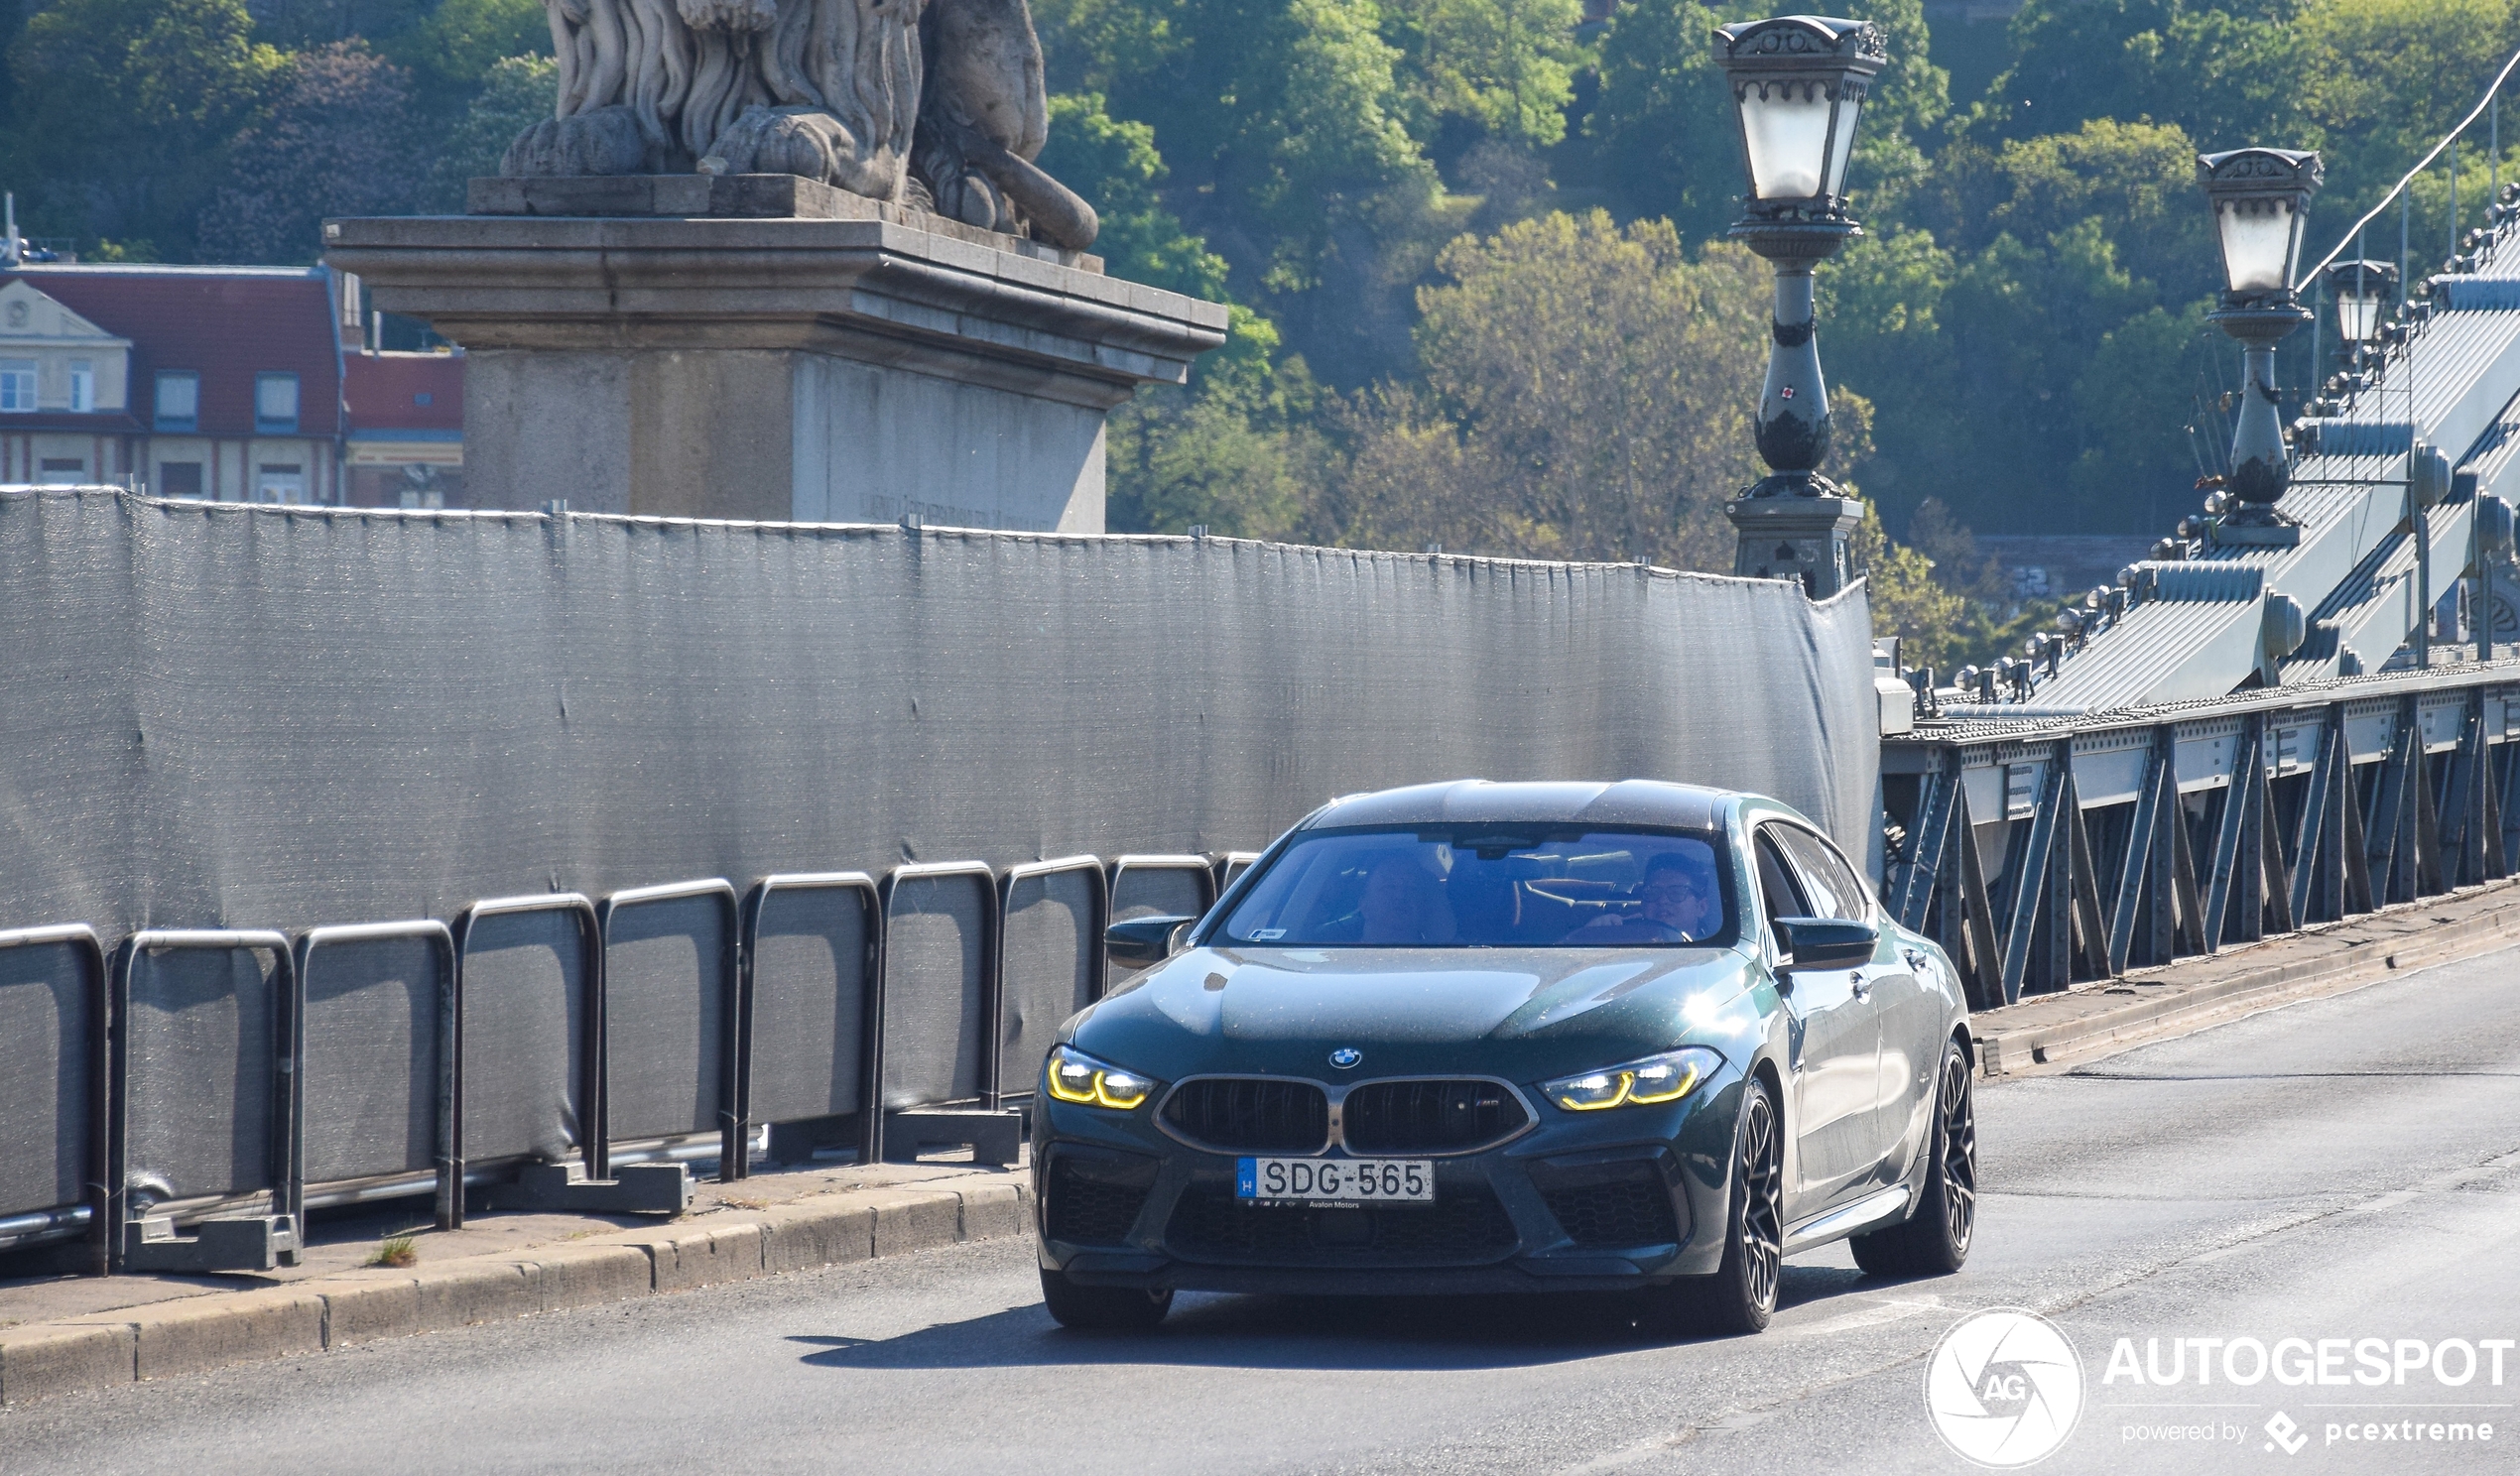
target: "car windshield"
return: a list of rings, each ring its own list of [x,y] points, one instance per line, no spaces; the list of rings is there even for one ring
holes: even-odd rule
[[[1735,937],[1729,884],[1714,835],[1675,830],[1552,828],[1486,824],[1321,832],[1301,837],[1272,860],[1234,907],[1213,941],[1267,946],[1597,947],[1726,945]]]

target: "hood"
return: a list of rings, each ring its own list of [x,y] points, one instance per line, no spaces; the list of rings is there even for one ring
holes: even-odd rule
[[[1252,1071],[1328,1077],[1327,1052],[1346,1047],[1363,1052],[1356,1077],[1471,1070],[1518,1079],[1594,1066],[1694,1040],[1729,1038],[1744,1026],[1734,1005],[1749,984],[1747,959],[1731,949],[1270,949],[1210,947],[1191,950],[1133,979],[1071,1024],[1077,1048],[1167,1078],[1209,1071]]]

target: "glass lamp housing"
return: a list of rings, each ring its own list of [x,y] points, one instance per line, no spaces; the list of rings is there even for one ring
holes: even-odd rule
[[[1879,29],[1867,23],[1811,16],[1792,16],[1723,27],[1715,33],[1716,60],[1727,73],[1740,130],[1745,181],[1752,208],[1796,205],[1827,214],[1843,201],[1845,171],[1868,82],[1886,62],[1886,46]]]
[[[2320,182],[2322,171],[2317,153],[2260,148],[2251,148],[2199,157],[2199,179],[2213,207],[2227,295],[2238,298],[2290,300],[2308,199]]]
[[[2217,224],[2228,290],[2237,293],[2263,293],[2288,289],[2296,252],[2299,214],[2286,199],[2244,198],[2216,202]]]
[[[2397,269],[2393,263],[2360,260],[2332,262],[2325,274],[2330,294],[2335,300],[2337,328],[2341,340],[2351,344],[2369,344],[2378,338],[2397,280]]]

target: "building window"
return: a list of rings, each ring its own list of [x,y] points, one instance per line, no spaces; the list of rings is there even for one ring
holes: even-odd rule
[[[40,463],[39,485],[76,485],[86,481],[86,467],[83,459],[45,457]]]
[[[199,375],[190,371],[163,371],[156,376],[156,430],[163,431],[189,431],[198,429]]]
[[[203,496],[203,467],[201,462],[169,461],[160,463],[159,472],[160,495],[172,498],[199,498]]]
[[[255,502],[298,504],[307,502],[305,477],[301,463],[261,463],[255,482]]]
[[[34,413],[37,409],[37,366],[33,361],[11,360],[0,362],[0,413]]]
[[[92,362],[84,360],[75,360],[70,363],[68,379],[69,396],[68,408],[71,413],[80,414],[92,413],[95,408],[94,384],[95,378]]]
[[[296,373],[262,373],[256,377],[256,430],[258,433],[295,433],[299,428],[300,381]]]

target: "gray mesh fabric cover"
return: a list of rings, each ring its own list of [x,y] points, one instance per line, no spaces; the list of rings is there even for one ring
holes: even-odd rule
[[[1115,922],[1151,916],[1199,917],[1207,906],[1206,890],[1212,885],[1212,875],[1203,867],[1196,870],[1177,866],[1127,866],[1120,869],[1114,883],[1111,914]]]
[[[1046,1053],[1061,1024],[1091,1001],[1095,972],[1093,918],[1097,892],[1092,876],[1073,870],[1018,879],[1008,889],[1001,953],[999,1090],[1006,1094],[1034,1092]]]
[[[715,895],[704,895],[616,906],[609,914],[605,943],[606,1128],[615,1143],[717,1130],[725,1078],[723,1060],[733,941],[726,905]]]
[[[996,905],[993,880],[976,874],[903,879],[892,892],[886,934],[882,1056],[884,1106],[895,1109],[976,1099],[982,1092],[982,1058],[987,1043],[981,1024],[987,963],[988,920]]]
[[[264,508],[57,492],[0,495],[0,681],[43,698],[1,705],[0,875],[6,926],[86,919],[109,936],[142,925],[307,925],[454,913],[478,898],[569,888],[592,895],[684,877],[823,871],[974,857],[1002,866],[1049,856],[1254,849],[1333,795],[1438,779],[1664,778],[1765,791],[1812,814],[1858,858],[1876,844],[1878,752],[1868,617],[1859,592],[1814,607],[1795,587],[1607,564],[1548,564],[1306,548],[1256,542]]]
[[[185,949],[145,952],[133,965],[125,1029],[125,1186],[156,1201],[235,1196],[271,1188],[276,1177],[272,1155],[277,987],[269,956],[249,949]]]
[[[34,944],[0,949],[0,1217],[69,1205],[82,1201],[89,1154],[89,1041],[97,1023],[91,1020],[90,969],[84,945]]]
[[[863,1020],[868,980],[865,962],[867,939],[866,893],[853,887],[772,890],[761,909],[752,963],[753,1015],[749,1117],[756,1122],[795,1121],[857,1112],[863,1108]]]
[[[304,1159],[307,1181],[313,1184],[435,1168],[438,1128],[441,1006],[437,948],[422,937],[329,942],[312,951],[304,991]]]
[[[468,1166],[526,1157],[557,1163],[573,1155],[583,1143],[585,996],[586,953],[577,913],[557,909],[483,917],[474,922],[463,952],[463,1150]]]

